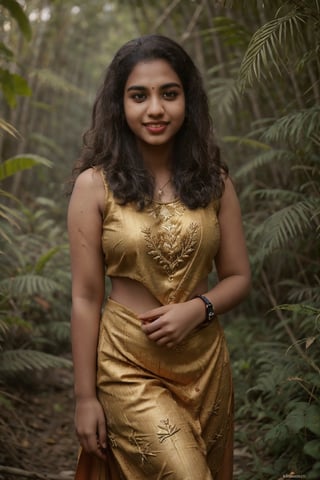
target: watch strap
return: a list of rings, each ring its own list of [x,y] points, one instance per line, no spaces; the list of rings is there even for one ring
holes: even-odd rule
[[[206,296],[202,295],[197,295],[193,298],[199,298],[204,302],[206,309],[206,319],[201,323],[199,327],[202,328],[206,327],[207,326],[212,322],[215,317],[215,312],[214,307],[212,303]]]

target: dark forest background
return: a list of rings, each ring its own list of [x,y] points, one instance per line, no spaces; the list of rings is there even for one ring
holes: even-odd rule
[[[192,56],[204,76],[219,144],[239,192],[253,275],[253,289],[247,301],[223,319],[232,359],[236,394],[236,441],[245,461],[237,478],[244,480],[277,479],[294,472],[309,479],[320,479],[320,367],[319,363],[320,279],[320,0],[236,0],[232,1],[194,0],[91,0],[0,0],[0,402],[0,464],[4,453],[15,449],[6,417],[14,413],[14,385],[26,388],[53,368],[70,369],[69,313],[70,309],[70,277],[66,219],[67,198],[65,192],[74,162],[79,153],[82,134],[89,124],[92,103],[106,66],[117,49],[126,41],[138,35],[157,32],[170,36],[180,42]]]

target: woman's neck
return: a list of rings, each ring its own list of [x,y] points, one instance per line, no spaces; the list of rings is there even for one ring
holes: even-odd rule
[[[168,145],[150,146],[149,145],[141,147],[141,152],[145,166],[154,176],[157,176],[157,173],[165,171],[171,171],[172,165],[172,145]]]

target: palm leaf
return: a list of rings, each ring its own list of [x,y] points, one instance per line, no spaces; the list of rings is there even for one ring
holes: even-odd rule
[[[247,47],[250,41],[251,36],[251,32],[242,24],[238,21],[232,18],[224,16],[218,16],[213,18],[213,27],[208,29],[201,30],[200,35],[205,37],[208,36],[212,36],[212,34],[217,34],[222,40],[225,45],[230,46],[237,46],[238,48],[242,46]]]
[[[240,91],[235,79],[233,78],[216,78],[209,81],[209,97],[213,104],[213,108],[215,112],[219,115],[223,115],[230,116],[234,113],[234,104],[236,103],[240,104],[242,99]]]
[[[267,218],[263,225],[263,240],[262,245],[266,250],[271,251],[286,247],[291,239],[301,236],[306,236],[311,233],[315,234],[315,224],[312,218],[314,210],[319,204],[319,200],[305,200],[283,208]]]
[[[4,119],[0,118],[0,128],[16,138],[21,138],[21,136],[17,129],[11,124],[10,123],[5,121]]]
[[[270,63],[280,74],[280,64],[284,62],[283,53],[283,46],[289,44],[289,41],[296,43],[301,34],[300,30],[300,26],[304,21],[304,17],[298,14],[295,9],[282,17],[276,18],[268,22],[256,31],[252,37],[241,64],[239,74],[239,87],[242,92],[247,85],[252,85],[255,80],[259,80],[261,76],[270,73]]]
[[[307,109],[303,109],[297,112],[290,113],[280,118],[274,122],[274,124],[267,128],[262,136],[265,141],[270,142],[278,142],[285,141],[289,143],[299,144],[301,149],[301,142],[305,143],[312,137],[316,135],[320,128],[320,105],[316,105]]]
[[[22,155],[15,156],[6,160],[0,164],[0,181],[13,175],[24,170],[29,169],[37,165],[42,165],[48,167],[52,167],[53,163],[49,160],[45,158],[38,155],[30,154],[24,154]]]

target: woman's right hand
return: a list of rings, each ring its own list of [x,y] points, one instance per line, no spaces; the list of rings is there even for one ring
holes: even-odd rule
[[[104,412],[102,406],[96,397],[88,397],[90,398],[78,399],[76,401],[75,414],[75,421],[76,433],[80,443],[84,450],[88,453],[92,453],[96,455],[100,458],[105,461],[106,457],[106,443],[107,439],[106,428],[106,422]]]

